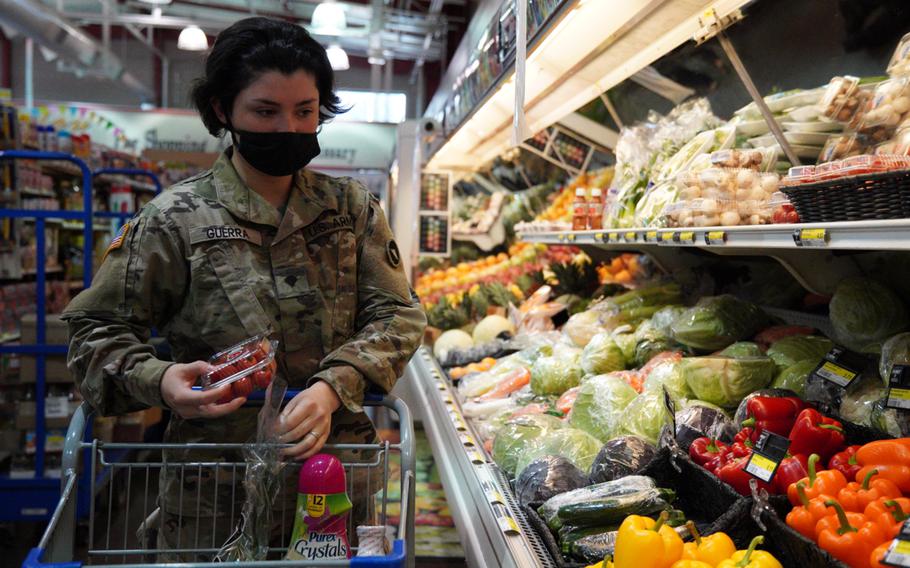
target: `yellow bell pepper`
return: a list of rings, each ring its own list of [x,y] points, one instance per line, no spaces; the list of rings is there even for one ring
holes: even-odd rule
[[[672,564],[681,558],[684,543],[675,530],[665,524],[669,517],[668,512],[662,512],[657,521],[647,517],[632,515],[626,518],[621,525],[618,532],[614,553],[614,562],[615,568],[670,568]]]
[[[756,547],[764,541],[764,537],[760,536],[756,536],[751,542],[748,550],[738,550],[728,559],[724,560],[718,564],[716,568],[783,568],[782,564],[778,561],[769,552],[756,550]]]
[[[696,529],[694,522],[690,521],[686,523],[689,531],[693,536],[696,542],[691,542],[685,543],[682,556],[682,560],[695,560],[703,562],[713,567],[722,561],[731,557],[736,551],[736,547],[731,538],[724,533],[719,532],[703,538]]]
[[[707,563],[702,561],[690,559],[682,559],[674,563],[671,568],[714,568],[713,565]]]
[[[614,564],[613,564],[612,560],[606,559],[602,561],[591,565],[586,566],[586,568],[614,568]]]

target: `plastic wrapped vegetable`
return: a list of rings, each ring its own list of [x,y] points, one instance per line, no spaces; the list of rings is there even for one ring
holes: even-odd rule
[[[554,349],[554,355],[537,359],[531,368],[531,379],[530,384],[533,393],[540,395],[550,395],[559,396],[569,389],[579,384],[583,375],[580,363],[580,350],[562,349]]]
[[[545,456],[530,463],[521,473],[515,482],[516,496],[522,505],[541,504],[554,496],[590,485],[589,477],[564,457],[558,456]]]
[[[666,306],[655,313],[650,320],[643,322],[636,330],[634,334],[636,342],[633,363],[636,367],[642,366],[659,353],[676,349],[678,345],[672,338],[671,326],[673,322],[686,309],[681,306]]]
[[[600,333],[595,335],[584,349],[581,356],[581,366],[585,373],[591,375],[597,375],[626,369],[626,361],[620,348],[608,333]]]
[[[462,409],[465,417],[472,418],[487,419],[503,411],[518,409],[518,405],[512,398],[500,398],[483,401],[478,399],[473,399],[464,403]]]
[[[831,322],[835,330],[837,341],[852,350],[859,352],[878,352],[883,341],[892,336],[907,329],[910,324],[906,305],[890,288],[876,281],[860,277],[853,277],[842,280],[836,289],[829,306]]]
[[[530,415],[524,415],[508,420],[496,433],[493,445],[492,457],[502,470],[512,477],[516,472],[516,466],[521,455],[530,444],[549,432],[563,428],[563,422],[554,416],[543,414],[534,414]]]
[[[770,385],[772,388],[787,389],[792,391],[802,398],[805,396],[806,382],[809,376],[818,365],[819,361],[806,360],[794,364],[786,368],[775,377]]]
[[[709,357],[684,358],[681,363],[682,372],[688,384],[698,399],[726,408],[735,408],[745,396],[768,385],[773,378],[776,368],[773,361],[767,357],[742,358],[738,359],[725,357],[709,356]]]
[[[661,392],[664,387],[677,404],[686,399],[693,398],[693,393],[686,380],[682,372],[680,361],[666,360],[655,365],[644,378],[644,391],[648,391]]]
[[[905,411],[886,407],[886,398],[881,398],[873,403],[870,419],[871,427],[890,436],[901,438],[910,436],[910,414]]]
[[[599,312],[592,310],[588,310],[571,316],[563,327],[563,331],[578,347],[582,348],[586,346],[595,335],[606,330],[599,322],[600,316]]]
[[[844,396],[841,402],[839,411],[840,417],[847,421],[872,428],[872,416],[874,403],[886,396],[886,388],[878,381],[873,379],[864,379],[859,387]]]
[[[656,444],[663,426],[670,422],[670,414],[664,402],[664,396],[662,392],[646,391],[636,397],[629,405],[621,418],[622,422],[621,431],[626,434],[638,436],[652,444]]]
[[[697,349],[711,351],[722,349],[737,341],[753,336],[764,324],[766,316],[758,306],[738,299],[730,295],[722,295],[703,298],[693,307],[682,313],[672,324],[672,330],[675,340],[684,345]]]
[[[569,416],[569,422],[573,427],[584,431],[602,441],[606,441],[618,435],[625,410],[638,393],[627,383],[616,377],[604,375],[587,378],[581,386],[572,411]]]
[[[591,466],[590,475],[592,483],[601,483],[615,480],[639,473],[652,461],[657,452],[656,447],[639,436],[621,436],[606,443],[601,449]]]
[[[655,488],[656,484],[654,479],[645,476],[633,475],[616,480],[593,485],[580,489],[560,494],[549,499],[538,509],[538,513],[545,522],[550,526],[556,523],[558,510],[565,505],[588,502],[599,499],[633,494]]]
[[[702,437],[708,437],[712,439],[718,439],[725,442],[732,442],[737,430],[729,416],[720,408],[701,401],[691,401],[688,406],[676,412],[675,416],[676,428],[676,441],[680,448],[687,452],[693,440]]]
[[[530,442],[521,453],[515,471],[519,474],[532,462],[541,457],[548,455],[558,455],[566,458],[577,467],[583,471],[588,471],[602,445],[600,441],[583,431],[575,428],[563,428],[545,432]]]
[[[810,361],[817,365],[833,346],[833,342],[826,338],[819,336],[793,335],[781,339],[773,343],[769,348],[767,353],[781,371],[803,361]]]
[[[615,329],[612,335],[613,340],[620,349],[624,357],[627,361],[631,361],[635,359],[635,354],[637,343],[636,337],[632,327],[627,325]]]
[[[751,342],[736,342],[727,347],[717,354],[721,356],[736,358],[741,358],[758,357],[765,356],[758,344]]]
[[[894,365],[910,365],[910,333],[902,333],[889,338],[883,346],[879,367],[879,373],[884,385],[889,383],[892,369]]]

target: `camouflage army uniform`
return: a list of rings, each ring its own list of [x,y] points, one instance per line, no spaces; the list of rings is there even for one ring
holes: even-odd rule
[[[361,407],[365,390],[371,387],[388,393],[420,342],[426,319],[414,292],[410,289],[390,229],[377,201],[359,183],[347,178],[334,178],[303,169],[295,177],[283,218],[275,207],[244,185],[225,152],[210,170],[163,192],[141,210],[124,231],[122,241],[113,243],[91,286],[75,298],[63,313],[71,336],[68,365],[80,383],[82,395],[102,415],[114,415],[163,404],[160,391],[161,376],[172,363],[158,360],[147,342],[153,327],[168,338],[176,362],[201,360],[254,334],[267,333],[279,342],[279,374],[286,377],[291,388],[304,388],[321,379],[333,387],[343,403],[333,416],[329,443],[373,443],[376,432]],[[231,484],[241,485],[242,472],[224,468],[217,472],[189,467],[161,476],[159,504],[165,514],[222,519],[243,503]],[[165,433],[166,442],[249,442],[256,429],[256,409],[243,409],[222,418],[185,420],[173,415]],[[244,461],[241,455],[199,456],[166,451],[166,461]],[[211,477],[220,479],[216,489],[212,490]]]

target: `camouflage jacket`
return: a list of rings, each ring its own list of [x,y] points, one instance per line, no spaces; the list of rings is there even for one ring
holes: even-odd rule
[[[321,379],[333,387],[344,404],[334,415],[330,443],[368,443],[375,440],[375,431],[361,407],[366,389],[390,391],[421,340],[426,318],[401,266],[400,255],[381,208],[362,185],[348,178],[335,178],[303,169],[296,175],[284,215],[243,183],[225,152],[210,170],[165,191],[141,209],[113,243],[90,288],[75,297],[63,314],[70,333],[69,366],[80,385],[83,397],[101,414],[112,415],[161,405],[160,378],[171,363],[159,360],[148,342],[153,327],[167,338],[176,362],[200,361],[254,334],[266,333],[279,341],[279,374],[285,375],[291,388],[304,388]],[[248,442],[256,430],[256,409],[243,409],[223,418],[185,420],[173,416],[166,433],[167,442]]]

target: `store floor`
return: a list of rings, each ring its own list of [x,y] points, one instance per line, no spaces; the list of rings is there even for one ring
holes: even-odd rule
[[[118,475],[114,482],[113,488],[106,488],[100,492],[96,502],[95,549],[118,548],[139,548],[134,529],[143,521],[143,511],[133,506],[126,517],[127,487],[130,486],[130,503],[141,503],[145,489],[145,470],[135,470],[133,474],[133,482],[128,484],[126,475]],[[0,551],[13,553],[0,555],[0,568],[19,568],[28,552],[40,539],[45,528],[45,523],[11,523],[0,525]],[[452,568],[465,565],[463,559],[428,558],[422,557],[417,559],[416,566],[423,568]],[[88,557],[88,525],[83,523],[77,528],[75,558],[84,560]],[[106,562],[100,561],[95,562],[115,564],[124,562],[124,557],[109,557]],[[154,502],[157,482],[149,489],[152,493],[149,497],[150,502]],[[108,510],[112,511],[108,523]],[[133,561],[138,561],[137,557],[132,557]]]

